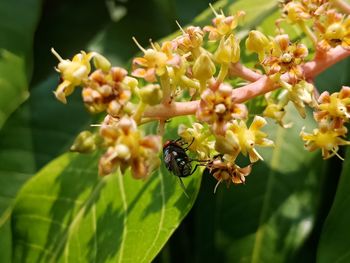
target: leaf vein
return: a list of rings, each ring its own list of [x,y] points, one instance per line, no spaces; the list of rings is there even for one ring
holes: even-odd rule
[[[153,241],[146,252],[142,262],[146,262],[145,261],[150,253],[154,247],[159,237],[160,233],[164,227],[163,228],[165,213],[165,188],[163,175],[160,171],[158,174],[159,176],[160,182],[160,186],[161,202],[162,200],[161,207],[161,211],[160,215],[159,226],[157,232]]]
[[[123,179],[120,173],[117,174],[118,179],[118,183],[124,211],[123,226],[123,234],[121,243],[120,248],[120,252],[118,262],[122,262],[126,260],[124,259],[123,258],[124,248],[126,237],[128,232],[127,223],[128,213],[128,209],[125,192]]]

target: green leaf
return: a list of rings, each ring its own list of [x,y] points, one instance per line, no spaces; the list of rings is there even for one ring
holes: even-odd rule
[[[118,173],[102,178],[97,177],[96,155],[65,154],[48,165],[31,180],[20,192],[13,214],[14,256],[14,262],[55,262],[66,260],[89,262],[93,261],[102,262],[123,262],[128,260],[132,262],[151,261],[193,205],[199,186],[201,177],[197,174],[185,180],[190,198],[189,200],[181,190],[176,177],[170,175],[164,166],[146,181],[138,181],[132,178],[128,172],[123,176]]]
[[[54,86],[57,82],[56,78],[52,78],[44,82],[33,91],[29,100],[22,105],[17,110],[6,123],[0,133],[0,234],[0,262],[8,262],[8,254],[11,255],[11,238],[10,217],[14,199],[17,193],[24,183],[44,164],[59,154],[66,151],[77,132],[87,123],[87,115],[78,95],[72,97],[69,105],[65,106],[57,102],[48,86]],[[72,118],[73,111],[76,119]]]
[[[31,66],[32,45],[34,33],[39,15],[41,2],[37,0],[21,0],[16,2],[10,1],[1,1],[0,4],[0,130],[8,117],[21,103],[27,99],[28,95],[28,88],[31,72]]]
[[[345,262],[349,262],[350,258],[350,231],[349,226],[350,214],[349,210],[350,202],[350,195],[349,191],[350,179],[350,161],[347,157],[344,162],[342,171],[335,198],[332,207],[324,224],[321,235],[317,252],[317,262],[335,262],[340,263]],[[346,157],[350,156],[350,148],[347,148]],[[334,176],[334,174],[329,174],[329,176]]]
[[[350,59],[350,57],[339,62],[326,70],[317,77],[316,82],[316,86],[320,92],[327,91],[331,92],[330,93],[339,91],[343,85],[349,85]]]
[[[298,135],[303,125],[307,125],[309,130],[314,124],[310,115],[306,120],[301,119],[295,110],[290,107],[288,111],[287,119],[295,124],[288,130],[271,123],[264,129],[275,142],[275,148],[260,150],[265,161],[261,161],[254,165],[252,174],[247,177],[246,185],[232,186],[229,190],[222,184],[218,189],[216,195],[211,194],[217,181],[208,175],[203,180],[204,187],[199,197],[196,213],[196,252],[195,256],[198,262],[215,260],[222,262],[285,262],[292,261],[301,246],[312,230],[319,198],[319,192],[323,175],[322,170],[324,165],[319,151],[312,153],[307,152],[303,147],[303,143]]]

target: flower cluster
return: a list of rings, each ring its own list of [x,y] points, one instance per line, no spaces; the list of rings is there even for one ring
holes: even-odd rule
[[[323,52],[340,45],[346,48],[350,48],[350,20],[349,16],[341,13],[335,9],[336,1],[322,0],[294,0],[292,1],[286,1],[283,6],[284,18],[289,22],[299,25],[304,32],[311,38],[316,48]],[[310,21],[314,32],[311,29],[309,25]]]
[[[113,67],[106,58],[95,52],[86,53],[82,51],[70,60],[61,58],[56,51],[52,51],[59,61],[57,68],[62,80],[55,92],[57,99],[66,104],[67,98],[78,86],[82,88],[82,97],[87,109],[93,113],[106,112],[106,117],[100,125],[99,132],[84,131],[78,135],[71,150],[81,152],[91,152],[99,148],[106,149],[99,162],[99,175],[107,175],[118,169],[124,173],[129,167],[134,178],[146,178],[159,167],[162,136],[166,129],[167,120],[175,116],[192,115],[197,119],[190,126],[180,125],[177,130],[183,144],[174,143],[167,153],[174,156],[167,156],[167,166],[176,169],[176,176],[181,176],[181,161],[175,157],[184,157],[187,149],[196,157],[186,158],[186,162],[195,161],[206,167],[218,182],[215,188],[221,183],[232,184],[242,184],[254,168],[254,164],[264,159],[258,147],[273,147],[274,143],[264,129],[268,122],[265,118],[273,119],[285,129],[291,126],[283,121],[289,102],[294,105],[302,118],[306,118],[306,107],[312,108],[318,127],[308,134],[304,128],[300,134],[307,150],[312,151],[320,148],[325,159],[337,154],[339,146],[350,144],[345,138],[350,114],[350,87],[344,87],[338,92],[331,94],[324,92],[319,96],[312,79],[325,68],[350,55],[349,45],[350,31],[350,16],[339,12],[335,1],[315,0],[293,0],[282,2],[283,15],[277,23],[278,35],[268,36],[257,30],[250,31],[245,41],[245,48],[248,52],[257,54],[257,68],[248,68],[240,63],[242,46],[236,30],[245,13],[240,11],[233,15],[225,15],[223,11],[218,12],[211,6],[215,16],[211,25],[180,27],[180,34],[162,43],[151,42],[148,48],[142,47],[134,37],[133,40],[143,53],[132,60],[131,71],[118,67]],[[310,50],[302,41],[292,41],[281,27],[283,20],[300,27],[314,44]],[[245,103],[262,95],[265,103],[259,113],[252,115]],[[158,134],[144,135],[139,127],[147,122],[158,122]],[[237,87],[242,79],[246,81],[243,86]],[[187,145],[186,149],[180,150],[181,145]],[[245,159],[245,166],[239,163]]]
[[[136,178],[146,178],[155,168],[159,167],[160,163],[158,156],[160,149],[161,137],[156,135],[143,136],[137,128],[136,122],[132,118],[124,117],[120,119],[116,119],[108,115],[102,124],[100,134],[104,139],[104,143],[107,149],[106,153],[101,158],[99,165],[99,173],[102,175],[107,175],[119,168],[120,168],[122,173],[129,167],[131,167],[132,175]]]
[[[317,149],[321,149],[323,158],[327,159],[335,155],[342,159],[337,153],[340,145],[350,145],[350,141],[345,140],[347,132],[345,125],[350,119],[350,87],[343,86],[340,92],[336,92],[331,95],[327,92],[322,93],[319,98],[319,102],[317,109],[314,113],[314,117],[320,127],[314,129],[312,134],[302,131],[300,134],[302,138],[305,142],[305,146],[309,151],[313,151]]]

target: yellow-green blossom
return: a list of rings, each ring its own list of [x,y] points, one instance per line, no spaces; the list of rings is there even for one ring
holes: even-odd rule
[[[296,82],[304,77],[303,72],[301,65],[308,54],[308,49],[304,44],[298,43],[291,43],[287,34],[277,35],[273,40],[271,48],[267,54],[266,54],[265,58],[261,63],[265,70],[268,75],[279,75],[284,73],[288,73],[290,78],[292,82]]]
[[[270,49],[271,43],[267,37],[262,33],[258,31],[254,30],[253,30],[251,31],[250,31],[245,43],[246,47],[249,52],[254,52],[258,54],[259,60],[261,62],[264,60],[265,56],[265,52],[269,51]]]
[[[243,104],[239,104],[233,103],[233,89],[230,85],[226,83],[221,83],[218,89],[214,91],[208,88],[202,92],[200,103],[199,107],[196,114],[198,120],[206,122],[210,124],[214,124],[214,129],[217,133],[221,133],[222,127],[225,123],[230,121],[236,118],[243,119],[247,117],[247,107]]]
[[[242,168],[233,162],[230,162],[223,159],[219,157],[215,159],[206,166],[209,170],[211,175],[218,181],[214,189],[215,194],[216,190],[220,183],[225,182],[228,188],[232,183],[235,184],[240,184],[245,183],[245,177],[249,175],[251,173],[252,165],[252,164]]]
[[[205,26],[204,29],[205,32],[209,32],[209,39],[212,40],[218,40],[231,34],[233,30],[237,27],[239,20],[239,19],[245,15],[245,12],[241,11],[240,11],[233,15],[229,16],[225,16],[223,13],[219,14],[215,12],[215,17],[212,21],[213,26]]]
[[[192,69],[193,73],[193,76],[200,81],[205,81],[211,78],[214,74],[216,70],[215,65],[209,55],[205,52],[203,52],[196,60],[194,64]]]
[[[145,49],[139,45],[135,39],[134,39],[138,46],[145,55],[141,57],[134,58],[133,63],[133,68],[132,75],[136,77],[143,78],[149,82],[154,82],[158,79],[155,77],[164,75],[167,71],[166,67],[168,66],[179,67],[181,62],[180,56],[174,52],[176,48],[175,44],[169,41],[163,43],[161,47],[157,43],[152,43],[152,48]]]
[[[190,150],[195,152],[199,155],[199,159],[204,160],[210,157],[210,153],[212,148],[213,150],[214,142],[210,140],[210,135],[209,130],[202,125],[202,124],[196,122],[191,125],[193,126],[189,128],[182,124],[179,126],[178,131],[179,136],[185,141],[189,144],[189,148]]]
[[[332,48],[340,45],[348,50],[350,47],[350,15],[346,16],[339,13],[333,9],[327,11],[325,15],[326,17],[325,19],[316,21],[315,26],[316,32],[318,36],[319,40],[318,47],[322,50],[326,51]]]
[[[89,74],[91,70],[90,60],[93,59],[94,64],[96,68],[104,71],[108,71],[110,69],[111,65],[109,61],[101,55],[96,52],[84,53],[86,52],[82,51],[78,54],[74,56],[72,60],[67,59],[63,59],[54,49],[51,49],[52,53],[59,59],[59,63],[56,69],[58,73],[60,73],[62,81],[59,85],[54,93],[57,99],[66,104],[66,97],[73,93],[75,87],[79,86],[85,83],[88,79]]]
[[[132,118],[124,117],[119,120],[108,116],[102,124],[100,133],[105,142],[105,144],[108,148],[105,154],[101,158],[99,164],[99,175],[108,175],[120,167],[122,174],[129,167],[131,167],[131,172],[134,178],[139,179],[148,177],[155,169],[159,167],[160,163],[159,157],[158,157],[161,146],[161,136],[151,135],[143,136],[137,128],[136,122]]]
[[[350,142],[345,140],[345,137],[347,133],[347,129],[343,126],[338,128],[334,126],[335,122],[329,122],[326,120],[319,122],[319,128],[313,130],[313,132],[311,133],[304,132],[304,127],[300,134],[301,138],[305,141],[305,148],[309,151],[314,151],[321,148],[323,158],[327,159],[335,155],[337,155],[341,159],[343,158],[338,155],[339,146],[344,145],[350,145]]]
[[[329,92],[325,91],[320,95],[319,100],[318,111],[314,112],[314,116],[317,121],[320,121],[325,118],[330,118],[332,119],[339,118],[345,121],[349,121],[350,117],[350,87],[343,86],[340,92],[336,92],[330,95]]]
[[[222,64],[235,63],[239,61],[240,57],[240,51],[239,40],[234,37],[233,34],[230,34],[227,39],[223,38],[221,39],[218,47],[215,53],[214,54],[214,58],[217,63]]]
[[[255,116],[254,119],[249,128],[248,128],[244,120],[235,120],[228,124],[226,132],[224,138],[223,136],[217,137],[215,148],[218,152],[224,154],[224,158],[229,161],[234,162],[240,151],[244,156],[248,155],[251,162],[255,162],[259,160],[259,159],[264,160],[254,147],[258,146],[265,147],[270,147],[274,145],[273,141],[267,139],[267,134],[259,130],[266,125],[266,120],[259,116]]]
[[[317,102],[314,95],[314,88],[313,84],[310,83],[303,80],[293,85],[289,84],[285,82],[281,82],[283,87],[288,91],[287,95],[288,99],[292,102],[298,111],[300,115],[304,118],[306,117],[305,107],[305,103],[311,107],[315,107],[317,106]]]

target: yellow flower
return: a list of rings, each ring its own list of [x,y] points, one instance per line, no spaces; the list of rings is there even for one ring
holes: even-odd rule
[[[59,63],[56,69],[61,75],[62,82],[57,88],[55,92],[54,92],[57,99],[66,104],[66,97],[73,93],[75,87],[86,83],[89,74],[91,70],[90,60],[93,59],[94,64],[96,68],[104,71],[108,71],[111,66],[110,62],[105,58],[101,55],[95,52],[86,53],[83,51],[74,56],[72,60],[67,59],[63,59],[54,49],[51,49],[52,53],[56,56],[59,61]]]
[[[244,16],[246,14],[242,11],[238,11],[235,15],[229,16],[226,17],[223,13],[219,14],[214,10],[215,18],[212,20],[213,26],[205,26],[203,30],[206,32],[209,32],[209,40],[218,40],[224,37],[228,37],[237,26],[240,18]]]
[[[287,2],[283,7],[283,12],[290,22],[294,23],[303,22],[308,20],[309,19],[315,18],[324,13],[329,7],[329,0],[295,0],[291,1],[284,1]]]
[[[158,79],[155,77],[164,75],[167,71],[166,66],[180,67],[181,60],[180,56],[174,53],[176,46],[171,42],[164,42],[161,48],[158,44],[152,43],[152,48],[146,49],[139,45],[137,41],[133,39],[144,54],[144,57],[138,57],[133,60],[133,68],[132,75],[136,77],[143,78],[149,82],[154,82]]]
[[[256,151],[255,146],[270,147],[274,145],[273,141],[266,138],[267,134],[259,130],[266,125],[266,120],[259,116],[255,116],[255,118],[248,129],[245,121],[241,120],[239,121],[235,120],[228,124],[225,136],[226,137],[220,136],[217,137],[215,148],[218,152],[224,154],[224,158],[232,162],[234,162],[240,151],[245,157],[248,153],[249,158],[251,162],[255,162],[259,160],[259,159],[263,160],[260,154]]]
[[[275,100],[271,92],[266,94],[265,93],[265,97],[267,104],[266,108],[264,109],[263,116],[266,117],[273,119],[281,126],[285,128],[289,128],[292,124],[291,123],[285,124],[283,123],[283,119],[286,113],[285,108],[288,102],[287,97],[287,92],[282,91]]]
[[[240,57],[240,49],[239,42],[233,35],[231,33],[227,39],[223,38],[220,41],[220,43],[214,55],[214,58],[216,62],[222,64],[235,63],[239,61]]]
[[[308,50],[306,46],[299,43],[295,44],[291,44],[288,35],[284,34],[285,35],[279,35],[274,38],[272,46],[265,58],[261,63],[263,66],[267,74],[270,75],[288,73],[292,82],[295,82],[303,78],[303,71],[300,64],[302,63],[308,54]]]
[[[183,34],[175,39],[174,41],[176,44],[178,50],[181,55],[185,54],[199,48],[202,45],[204,32],[202,31],[200,27],[190,26],[183,30],[181,29]]]
[[[245,104],[236,104],[232,102],[233,98],[232,96],[233,92],[233,88],[228,84],[222,83],[216,91],[209,89],[204,90],[201,96],[200,104],[196,114],[197,118],[201,121],[204,121],[210,124],[215,124],[219,126],[223,125],[223,124],[236,118],[242,119],[247,117],[247,110]]]
[[[344,17],[346,16],[339,13],[332,9],[326,12],[326,17],[324,20],[316,21],[315,26],[316,31],[318,34],[319,40],[318,47],[321,49],[326,51],[332,48],[340,45],[348,50],[350,47],[350,16]]]
[[[205,52],[203,52],[196,60],[194,64],[192,69],[193,73],[193,76],[197,79],[201,81],[205,81],[211,78],[214,74],[216,70],[215,65],[208,54]]]
[[[293,85],[291,85],[285,82],[281,81],[282,86],[288,91],[287,95],[288,99],[292,102],[298,111],[300,115],[304,118],[306,117],[305,107],[305,103],[311,107],[315,107],[317,106],[317,102],[314,95],[314,87],[312,84],[303,80]]]
[[[208,168],[210,173],[218,182],[214,188],[214,192],[215,194],[216,190],[220,183],[225,182],[226,182],[227,187],[229,187],[231,183],[236,184],[240,184],[245,183],[245,177],[249,175],[251,173],[252,165],[252,164],[242,168],[233,162],[230,162],[225,160],[219,156],[219,157],[215,159],[207,165],[207,169]]]
[[[350,117],[350,87],[343,86],[340,92],[336,92],[330,95],[327,91],[322,93],[319,98],[319,102],[318,111],[314,112],[314,116],[317,121],[320,121],[325,118],[333,118],[331,119],[339,118],[345,121],[349,121]]]
[[[254,30],[253,30],[251,31],[250,31],[245,43],[246,46],[248,51],[257,53],[259,57],[259,61],[261,62],[264,60],[265,56],[265,52],[269,50],[270,48],[271,43],[266,36],[262,33],[258,31]]]
[[[131,91],[128,85],[124,84],[123,82],[126,76],[127,72],[125,69],[117,67],[113,67],[106,73],[101,70],[96,70],[89,76],[89,80],[84,88],[83,87],[82,94],[83,100],[88,110],[93,113],[98,113],[107,110],[107,113],[115,117],[119,116],[122,110],[129,101],[131,95]]]
[[[94,134],[89,131],[85,130],[85,131],[80,132],[78,136],[75,139],[72,146],[71,145],[70,150],[74,152],[85,153],[89,153],[94,152],[97,148],[99,142],[99,138],[97,134]]]
[[[305,141],[305,148],[311,152],[321,148],[323,158],[327,159],[335,155],[342,159],[337,153],[340,145],[350,145],[350,142],[344,139],[347,133],[346,127],[342,126],[338,128],[336,127],[334,122],[329,122],[325,120],[319,123],[319,128],[313,130],[313,133],[308,133],[304,132],[304,127],[300,134],[301,138]]]
[[[131,172],[134,178],[138,179],[145,178],[150,175],[152,171],[159,167],[160,161],[158,156],[161,148],[161,137],[154,135],[143,136],[137,128],[136,122],[132,118],[124,117],[119,120],[111,117],[107,117],[101,127],[100,134],[105,141],[105,145],[108,146],[107,152],[101,157],[99,164],[99,174],[103,176],[111,173],[120,167],[122,174],[127,168],[131,167]]]
[[[283,8],[283,12],[288,18],[291,22],[295,23],[300,21],[304,21],[311,18],[306,6],[301,2],[295,1],[290,1],[290,2],[286,4]]]
[[[213,149],[214,143],[209,139],[210,134],[208,130],[202,124],[198,123],[193,123],[191,128],[187,128],[185,125],[181,124],[178,129],[178,133],[180,137],[190,145],[189,148],[190,150],[195,152],[199,155],[199,159],[203,160],[208,158],[210,154],[211,149]]]
[[[156,84],[148,84],[140,89],[139,92],[139,96],[142,102],[149,105],[155,105],[160,103],[163,97],[163,93],[161,89],[160,85]]]

